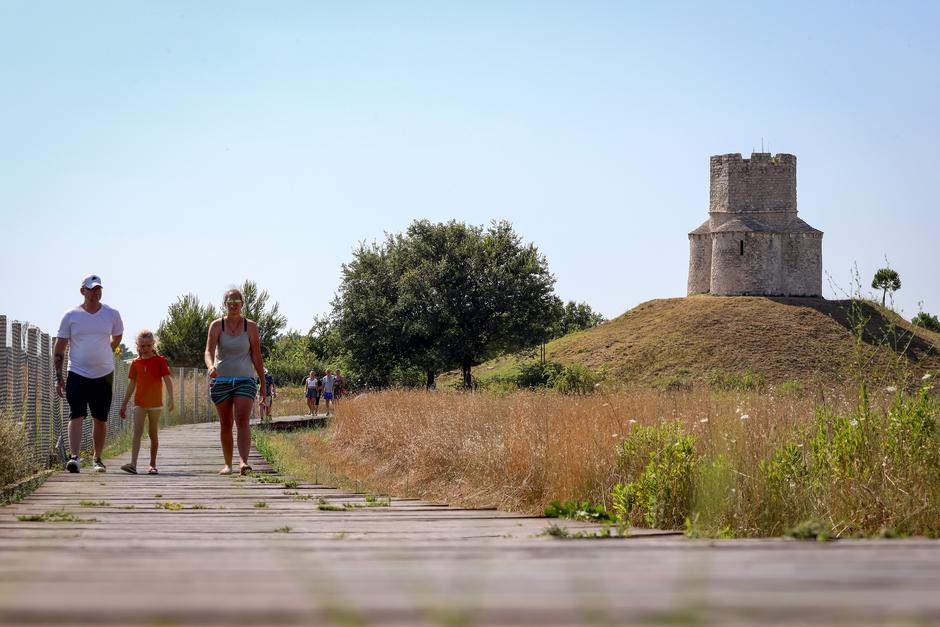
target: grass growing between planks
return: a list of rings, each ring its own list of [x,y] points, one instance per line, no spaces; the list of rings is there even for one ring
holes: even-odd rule
[[[283,471],[315,483],[356,482],[356,488],[461,504],[539,513],[553,502],[573,502],[578,510],[607,511],[619,524],[684,529],[691,535],[705,537],[775,536],[818,520],[831,530],[831,537],[913,535],[940,536],[940,435],[937,397],[929,377],[915,391],[880,388],[874,392],[791,394],[743,392],[667,392],[641,391],[578,396],[522,392],[507,395],[386,391],[345,401],[330,429],[263,436],[259,449]]]

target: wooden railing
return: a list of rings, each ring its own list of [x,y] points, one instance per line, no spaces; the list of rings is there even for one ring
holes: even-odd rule
[[[19,321],[8,322],[7,316],[0,314],[0,419],[11,419],[24,424],[30,446],[37,462],[47,466],[62,458],[67,447],[68,404],[56,394],[53,363],[53,347],[55,339],[35,326]],[[170,424],[211,421],[216,417],[209,397],[206,370],[191,368],[172,368],[176,406],[173,413],[164,411],[163,422]],[[113,399],[108,419],[108,442],[112,441],[130,428],[132,411],[127,411],[128,419],[121,419],[119,415],[120,406],[127,388],[129,363],[115,356]],[[91,448],[91,419],[84,422],[83,451]]]

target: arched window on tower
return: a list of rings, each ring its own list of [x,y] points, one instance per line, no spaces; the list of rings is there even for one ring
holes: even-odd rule
[[[744,240],[740,240],[740,255],[743,255],[744,253]]]

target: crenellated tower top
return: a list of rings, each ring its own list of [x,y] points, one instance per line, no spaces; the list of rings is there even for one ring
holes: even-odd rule
[[[796,184],[796,156],[791,154],[752,153],[751,159],[743,159],[740,153],[711,156],[710,162],[710,213],[753,213],[784,212],[796,215],[797,207]]]

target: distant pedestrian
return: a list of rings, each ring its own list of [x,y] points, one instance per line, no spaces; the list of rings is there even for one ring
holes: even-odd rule
[[[346,393],[345,382],[344,378],[343,378],[339,369],[337,369],[335,374],[334,391],[334,395],[333,402],[335,407],[336,402]]]
[[[225,464],[218,474],[231,474],[233,450],[233,425],[237,426],[237,443],[239,455],[240,473],[245,475],[252,470],[248,462],[251,444],[251,438],[249,422],[255,397],[259,391],[258,382],[264,380],[264,367],[261,351],[258,324],[241,316],[244,300],[242,293],[236,289],[231,289],[224,294],[225,316],[212,322],[209,328],[204,358],[210,381],[210,393],[220,419],[220,440]],[[263,395],[259,402],[265,403]]]
[[[259,412],[262,423],[267,416],[268,421],[272,420],[271,412],[273,401],[276,396],[276,388],[273,376],[265,367],[264,374],[263,397],[259,391],[259,396],[263,402],[259,402]]]
[[[305,397],[307,402],[309,415],[316,416],[318,413],[318,408],[320,397],[320,393],[321,383],[314,370],[311,370],[308,376],[304,381],[305,393]]]
[[[80,471],[80,450],[84,419],[90,411],[93,421],[93,471],[105,472],[106,468],[101,459],[107,432],[106,424],[111,407],[115,350],[119,347],[123,333],[123,324],[119,311],[101,303],[102,285],[99,275],[89,275],[83,279],[80,290],[84,302],[65,313],[60,324],[54,348],[54,361],[58,395],[67,399],[70,408],[68,430],[70,457],[65,468],[74,474]],[[63,375],[66,348],[69,352],[67,381]]]
[[[129,382],[120,410],[120,418],[125,418],[128,404],[133,394],[134,406],[133,412],[134,424],[130,462],[122,466],[120,470],[137,475],[137,463],[145,421],[147,421],[150,446],[150,462],[147,474],[158,474],[156,462],[158,447],[158,428],[163,405],[162,389],[165,384],[167,392],[168,408],[171,412],[174,408],[174,399],[172,379],[166,358],[156,353],[154,334],[148,330],[143,330],[138,333],[136,340],[136,348],[139,356],[131,362],[128,374]]]
[[[329,418],[334,407],[333,402],[335,384],[335,377],[333,374],[332,370],[328,369],[326,375],[322,380],[323,398],[326,405],[326,416]]]

